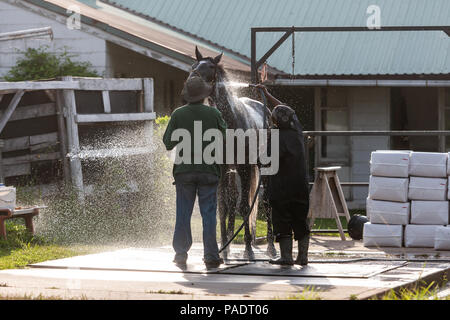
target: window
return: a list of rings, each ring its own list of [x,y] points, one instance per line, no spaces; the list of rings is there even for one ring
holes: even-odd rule
[[[348,92],[346,88],[322,88],[320,92],[320,107],[321,131],[349,131],[349,125]],[[338,161],[347,162],[350,148],[350,141],[349,137],[341,136],[324,136],[321,140],[321,147],[320,154],[323,161]]]

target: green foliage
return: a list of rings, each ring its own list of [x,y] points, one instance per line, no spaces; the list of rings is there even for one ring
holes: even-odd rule
[[[45,79],[50,79],[62,76],[73,76],[94,77],[98,77],[98,74],[92,69],[92,65],[88,62],[76,62],[71,59],[75,56],[69,54],[66,47],[61,53],[56,53],[48,52],[48,46],[42,46],[39,48],[29,48],[23,53],[24,57],[18,60],[16,65],[11,69],[5,77],[5,81],[21,81]]]
[[[165,127],[168,123],[170,119],[170,117],[166,115],[167,116],[164,116],[156,118],[155,123],[159,126],[163,126],[165,129]]]
[[[25,226],[18,223],[14,221],[6,221],[7,240],[0,239],[0,250],[12,250],[20,248],[28,248],[32,245],[39,244],[44,244],[45,242],[43,238],[33,236],[26,230]]]

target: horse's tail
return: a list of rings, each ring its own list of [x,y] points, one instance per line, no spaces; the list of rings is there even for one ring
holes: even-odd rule
[[[249,198],[249,204],[251,207],[256,192],[258,191],[258,187],[259,175],[260,173],[257,166],[255,164],[250,171],[251,177],[250,182],[249,195],[248,200]],[[252,237],[253,242],[255,242],[256,238],[256,224],[258,211],[258,207],[259,199],[258,200],[259,195],[256,195],[256,199],[255,204],[249,216],[249,226]]]

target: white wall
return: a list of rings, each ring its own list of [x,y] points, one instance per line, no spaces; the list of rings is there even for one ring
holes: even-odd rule
[[[390,130],[390,88],[371,88],[355,87],[350,90],[349,98],[350,116],[351,130],[356,131],[379,131]],[[369,137],[351,137],[351,180],[354,182],[368,182],[370,173],[369,163],[371,152],[375,150],[385,150],[390,148],[389,141],[389,137],[380,136],[374,137]],[[353,203],[349,204],[349,207],[359,207],[364,208],[368,192],[368,187],[353,187]]]
[[[54,36],[53,42],[48,39],[25,39],[10,41],[0,41],[0,79],[8,72],[10,68],[16,64],[17,59],[23,56],[19,51],[25,51],[28,47],[37,48],[43,45],[49,45],[49,51],[56,52],[60,52],[66,46],[69,53],[77,55],[73,60],[78,61],[87,61],[92,63],[94,70],[102,76],[107,75],[106,64],[106,41],[81,31],[68,29],[66,25],[32,12],[27,11],[27,9],[4,2],[0,0],[0,33],[50,26],[53,30]]]

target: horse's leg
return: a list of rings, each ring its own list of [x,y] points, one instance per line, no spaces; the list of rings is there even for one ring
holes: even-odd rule
[[[270,206],[265,200],[264,202],[264,206],[266,218],[267,226],[267,249],[266,251],[267,255],[273,258],[277,255],[277,252],[274,243],[274,238],[272,226],[272,211]]]
[[[238,170],[239,175],[241,180],[241,199],[239,208],[240,214],[244,217],[249,214],[250,209],[249,200],[249,193],[252,174],[251,176],[251,167],[247,165],[241,165]],[[246,223],[245,226],[244,243],[245,241],[245,250],[244,257],[250,260],[254,260],[254,255],[252,247],[252,236],[250,230],[250,223]],[[251,216],[248,217],[250,220]]]
[[[267,191],[267,177],[263,177],[262,183],[263,183],[264,188],[262,204],[267,224],[267,244],[268,244],[266,252],[267,255],[273,258],[277,255],[277,252],[274,243],[274,238],[272,224],[272,209],[269,202]]]

